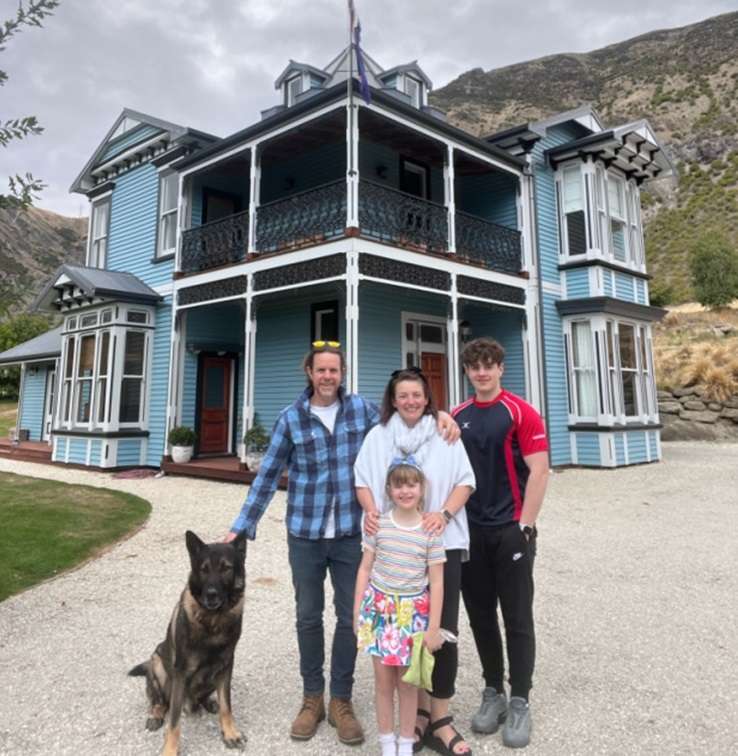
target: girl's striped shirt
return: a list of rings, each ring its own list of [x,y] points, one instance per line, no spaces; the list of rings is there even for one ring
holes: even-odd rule
[[[445,550],[442,537],[429,534],[423,530],[422,522],[412,528],[399,525],[395,522],[391,511],[380,517],[378,531],[375,536],[363,535],[363,547],[375,551],[375,558],[370,579],[374,586],[385,593],[395,593],[408,594],[421,593],[428,586],[428,565],[446,562]]]

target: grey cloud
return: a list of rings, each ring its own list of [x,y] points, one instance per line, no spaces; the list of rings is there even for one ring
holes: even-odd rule
[[[238,2],[231,0],[118,0],[65,0],[43,29],[25,29],[0,53],[0,66],[11,78],[0,91],[0,118],[34,113],[46,128],[45,134],[13,145],[0,153],[0,183],[5,183],[7,174],[29,170],[48,182],[40,206],[71,215],[87,212],[86,198],[67,194],[68,187],[124,106],[224,136],[256,120],[260,110],[276,102],[273,82],[290,58],[323,66],[348,42],[346,0],[253,0]],[[417,58],[438,88],[471,67],[493,68],[559,52],[584,52],[659,28],[679,26],[735,9],[731,0],[708,0],[698,7],[690,0],[649,2],[624,0],[615,5],[597,0],[554,0],[533,4],[503,2],[499,0],[415,0],[356,0],[366,50],[385,67]],[[0,0],[0,20],[14,15],[16,0]]]

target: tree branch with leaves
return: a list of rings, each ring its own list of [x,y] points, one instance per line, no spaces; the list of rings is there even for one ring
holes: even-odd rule
[[[20,0],[15,17],[0,23],[0,52],[4,51],[8,41],[25,27],[42,27],[42,21],[53,13],[60,3],[60,0],[32,0],[25,4]],[[9,177],[9,194],[0,194],[0,208],[26,208],[33,204],[45,186],[41,180],[35,178],[28,172],[22,176],[17,174]],[[34,115],[15,118],[5,119],[0,118],[0,148],[7,148],[10,142],[23,139],[32,135],[40,135],[44,130]],[[8,81],[8,75],[0,69],[0,87]]]

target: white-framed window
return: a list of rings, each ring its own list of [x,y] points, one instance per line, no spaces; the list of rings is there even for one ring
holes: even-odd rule
[[[610,217],[610,231],[612,252],[615,259],[620,262],[627,262],[629,258],[628,230],[625,191],[625,181],[620,177],[610,174],[607,179],[608,193],[608,201]]]
[[[107,253],[111,204],[110,197],[105,198],[93,203],[91,211],[90,237],[88,253],[88,267],[105,268],[107,260]]]
[[[598,391],[594,344],[591,326],[588,321],[574,321],[571,325],[571,368],[574,409],[573,413],[580,418],[596,419],[598,412],[597,407]]]
[[[641,220],[640,195],[638,187],[632,179],[627,185],[627,202],[629,229],[629,246],[631,258],[634,263],[639,266],[643,266],[645,258]]]
[[[410,97],[411,103],[415,107],[420,108],[422,104],[422,83],[418,80],[411,76],[406,74],[404,77],[404,92]]]
[[[63,427],[114,430],[120,427],[142,426],[146,421],[145,395],[147,382],[146,372],[151,361],[153,310],[141,307],[122,304],[113,309],[108,308],[67,318],[67,330],[63,338],[60,421]],[[87,329],[69,333],[70,323],[74,328],[89,324]]]
[[[157,253],[157,257],[174,254],[176,246],[176,235],[178,200],[178,174],[171,172],[166,172],[160,176],[159,191],[159,219]]]
[[[119,421],[120,425],[140,424],[143,417],[144,380],[146,360],[147,333],[143,331],[129,329],[125,331],[123,357],[123,367],[121,379],[119,411]]]
[[[652,354],[650,327],[642,323],[613,318],[605,314],[571,317],[564,320],[564,328],[569,385],[570,422],[597,422],[606,425],[656,421],[658,414]]]
[[[297,100],[297,98],[303,91],[303,77],[301,73],[295,76],[290,78],[286,81],[285,88],[286,103],[288,107],[294,105]]]
[[[587,244],[584,183],[581,166],[578,164],[565,167],[562,172],[560,185],[562,225],[562,252],[569,256],[584,255],[587,251]]]

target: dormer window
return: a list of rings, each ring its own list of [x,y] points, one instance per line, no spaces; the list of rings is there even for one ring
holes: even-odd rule
[[[410,97],[411,103],[414,107],[420,108],[422,104],[422,86],[421,82],[411,76],[407,75],[404,78],[404,92]]]
[[[301,74],[287,80],[286,85],[286,97],[287,101],[286,103],[288,107],[294,105],[298,96],[303,92],[303,78]]]

